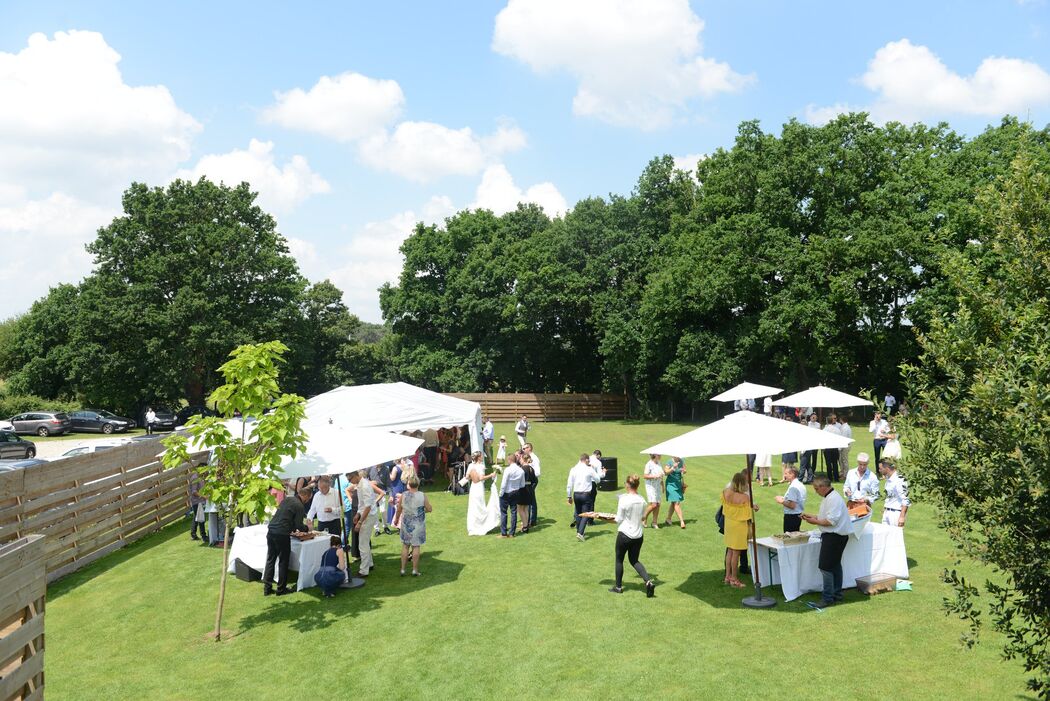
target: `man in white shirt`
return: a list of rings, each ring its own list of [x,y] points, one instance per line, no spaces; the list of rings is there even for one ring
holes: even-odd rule
[[[351,484],[358,488],[359,510],[355,518],[354,528],[360,535],[359,549],[361,553],[359,575],[366,578],[374,564],[371,548],[371,542],[372,532],[377,522],[377,506],[379,499],[385,496],[385,492],[369,479],[363,476],[364,472],[351,473]]]
[[[879,485],[878,478],[868,468],[870,458],[867,453],[860,453],[857,457],[857,467],[849,471],[846,477],[843,492],[850,506],[859,503],[863,503],[871,507],[879,497]]]
[[[791,481],[785,494],[774,499],[783,506],[783,532],[791,532],[800,530],[801,524],[801,516],[803,512],[806,499],[806,488],[798,478],[798,472],[794,464],[788,464],[784,469],[784,475]]]
[[[841,477],[839,473],[839,450],[836,448],[824,448],[823,453],[825,467],[828,477],[832,481],[839,481]],[[823,430],[834,435],[841,435],[836,414],[830,414]]]
[[[600,473],[593,468],[590,463],[591,456],[581,454],[579,461],[569,472],[567,483],[567,502],[574,506],[574,516],[573,521],[576,527],[578,540],[584,541],[584,534],[588,519],[580,517],[580,513],[592,511],[594,504],[592,495],[594,487],[601,478]]]
[[[838,418],[838,427],[840,435],[848,439],[852,439],[852,430],[847,415],[843,413],[839,413]],[[839,459],[838,470],[840,474],[846,474],[849,469],[849,458],[850,446],[839,448]]]
[[[907,481],[898,473],[892,460],[884,459],[879,464],[879,469],[885,480],[886,499],[884,505],[882,524],[904,528],[907,513],[910,505]]]
[[[874,434],[873,445],[873,449],[876,465],[881,461],[881,454],[887,443],[890,430],[889,424],[879,411],[876,411],[873,419],[869,424],[869,433]]]
[[[504,471],[499,491],[500,517],[500,524],[501,538],[513,538],[517,530],[518,508],[525,496],[525,474],[517,460],[513,459]],[[507,517],[508,508],[511,513],[511,524],[508,532]]]
[[[892,415],[897,402],[896,398],[891,393],[887,392],[884,398],[884,403],[886,410],[887,415]]]
[[[526,415],[522,415],[520,419],[516,424],[515,429],[516,434],[519,441],[519,447],[523,447],[527,440],[527,433],[530,426]]]
[[[524,450],[525,454],[530,456],[532,465],[536,479],[534,487],[538,489],[541,475],[541,469],[540,458],[535,453],[531,441],[524,444]],[[534,500],[530,505],[529,514],[529,521],[528,525],[530,528],[537,525],[538,513],[538,500]]]
[[[773,401],[771,397],[766,397],[763,401],[763,411],[766,416],[772,416]]]
[[[314,494],[306,519],[308,526],[316,517],[318,522],[318,530],[327,532],[332,535],[341,536],[341,526],[340,521],[342,512],[339,495],[331,488],[332,482],[330,476],[324,475],[318,479],[318,491]]]
[[[494,425],[488,417],[485,417],[482,431],[483,449],[491,465],[493,457],[492,452],[494,436]]]
[[[803,452],[801,482],[808,484],[813,481],[817,466],[817,457],[818,451],[814,449]],[[805,422],[808,427],[817,430],[821,430],[821,426],[815,413],[810,412],[805,416],[808,416],[808,422]]]
[[[821,543],[818,564],[823,580],[822,606],[826,607],[842,601],[843,596],[842,592],[843,576],[841,561],[852,528],[852,521],[846,505],[841,496],[832,487],[826,475],[818,474],[813,481],[813,488],[823,499],[818,516],[802,513],[801,518],[810,524],[819,526],[821,533]]]

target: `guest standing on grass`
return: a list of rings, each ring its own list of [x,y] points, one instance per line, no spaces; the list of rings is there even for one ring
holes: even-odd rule
[[[874,458],[876,465],[880,462],[883,450],[887,444],[890,428],[888,423],[881,412],[875,411],[873,420],[869,424],[869,433],[873,434],[873,446]]]
[[[405,485],[403,480],[404,474],[404,467],[402,461],[397,461],[390,470],[390,475],[389,488],[387,492],[388,497],[387,508],[387,521],[389,526],[394,529],[400,528],[396,516],[396,509],[398,500],[400,496],[405,490]]]
[[[519,447],[523,447],[527,440],[527,433],[530,427],[528,420],[526,415],[522,415],[515,427],[515,432],[519,441]]]
[[[318,480],[318,491],[314,494],[306,519],[311,524],[316,516],[318,523],[318,530],[337,536],[341,536],[340,517],[341,519],[340,496],[331,487],[333,482],[329,476],[325,475]]]
[[[660,463],[660,454],[651,454],[650,459],[645,465],[643,476],[648,504],[643,515],[642,523],[644,528],[646,520],[652,513],[652,529],[658,529],[659,514],[663,493],[663,481],[664,473]]]
[[[574,507],[573,523],[576,529],[576,538],[581,541],[585,539],[584,535],[588,519],[580,516],[581,513],[593,511],[594,505],[592,494],[592,488],[600,479],[600,475],[591,467],[588,454],[584,453],[580,455],[579,462],[569,471],[566,488],[567,494],[567,502]]]
[[[829,479],[833,481],[839,481],[841,476],[839,472],[839,450],[836,448],[824,448],[823,453],[825,468]],[[841,434],[836,414],[830,414],[823,430],[833,435],[840,436]]]
[[[426,514],[432,512],[432,507],[426,495],[418,491],[419,485],[418,477],[413,474],[408,479],[406,483],[406,491],[402,494],[398,504],[398,521],[401,525],[400,534],[402,545],[400,576],[404,576],[406,564],[411,550],[412,564],[412,576],[419,576],[420,549],[426,540],[426,533],[425,526]]]
[[[499,492],[500,500],[500,526],[501,538],[513,538],[516,532],[519,513],[519,505],[525,498],[525,474],[518,461],[518,453],[509,455],[508,467],[504,470]],[[507,516],[509,510],[511,523],[508,531]]]
[[[849,469],[849,460],[850,446],[839,448],[838,474],[842,475],[846,475]],[[840,435],[848,439],[852,440],[852,429],[849,423],[849,417],[844,413],[838,413],[838,426]]]
[[[884,505],[882,524],[904,528],[910,503],[907,481],[899,474],[893,461],[885,458],[879,464],[880,472],[885,479],[886,498]]]
[[[615,547],[615,584],[609,591],[616,594],[623,593],[623,561],[625,556],[644,582],[647,597],[654,597],[655,584],[638,558],[643,544],[644,531],[642,522],[646,501],[636,492],[641,481],[639,475],[631,474],[625,480],[626,493],[619,496],[617,510],[614,520],[618,525]]]
[[[832,489],[830,481],[825,475],[818,474],[813,481],[813,488],[823,499],[818,515],[802,514],[801,518],[808,523],[819,526],[821,531],[821,541],[818,565],[823,581],[822,605],[826,607],[839,602],[843,599],[843,572],[841,562],[842,556],[852,529],[851,518],[845,502],[840,494]]]
[[[291,548],[291,536],[307,532],[309,530],[304,523],[305,515],[305,503],[312,499],[313,493],[307,489],[301,489],[295,497],[285,499],[277,509],[269,524],[267,531],[267,552],[263,578],[263,594],[268,596],[274,593],[272,586],[275,566],[277,570],[277,588],[276,592],[278,596],[290,593],[287,587],[287,577]]]
[[[335,487],[340,488],[344,512],[344,525],[346,538],[350,540],[350,556],[356,559],[360,559],[360,534],[353,527],[355,518],[359,508],[359,494],[351,479],[352,474],[348,472],[345,476],[347,482],[343,484],[341,478],[337,477]]]
[[[346,579],[346,573],[347,567],[345,554],[341,548],[341,539],[333,534],[330,538],[330,547],[322,556],[320,567],[314,576],[315,583],[322,589],[322,593],[325,598],[331,598],[335,597],[335,592]]]
[[[377,519],[379,501],[385,496],[385,492],[376,484],[359,472],[352,475],[351,483],[357,486],[359,497],[359,511],[355,519],[354,528],[360,535],[360,549],[361,555],[359,567],[359,575],[366,578],[374,565],[371,546],[371,539]]]
[[[535,452],[531,443],[527,442],[523,448],[524,454],[530,457],[532,467],[534,472],[533,493],[532,503],[530,508],[528,525],[531,528],[537,525],[538,517],[538,503],[536,498],[536,494],[541,475],[541,462],[539,457]]]
[[[535,508],[536,502],[536,488],[537,480],[530,455],[526,453],[522,453],[520,459],[520,465],[524,473],[525,481],[525,485],[524,490],[520,493],[524,496],[519,500],[518,513],[518,517],[522,524],[521,532],[526,533],[530,530],[530,515]]]
[[[725,572],[724,583],[740,589],[745,586],[739,579],[740,554],[747,549],[749,537],[749,526],[753,518],[753,513],[748,492],[748,477],[746,472],[734,474],[730,483],[721,493],[721,502],[723,514],[725,520],[724,539],[726,545]]]
[[[188,489],[191,521],[191,540],[198,541],[198,530],[204,545],[209,545],[209,541],[206,526],[205,504],[207,500],[200,492],[204,486],[204,482],[195,471],[190,477]]]
[[[800,530],[801,524],[801,515],[804,510],[806,495],[805,487],[798,478],[798,472],[794,465],[790,465],[784,469],[785,478],[790,481],[785,495],[776,497],[776,502],[783,506],[783,532],[791,532]]]
[[[671,520],[674,515],[678,516],[679,524],[682,529],[686,529],[681,503],[684,499],[685,488],[684,477],[686,471],[683,459],[676,457],[671,457],[670,461],[666,464],[664,470],[665,476],[666,494],[668,505],[668,510],[664,525],[671,526]]]

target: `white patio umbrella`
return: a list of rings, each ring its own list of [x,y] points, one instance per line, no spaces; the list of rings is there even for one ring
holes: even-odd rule
[[[772,454],[815,449],[848,447],[853,441],[840,435],[815,429],[788,421],[777,419],[753,412],[737,412],[717,421],[641,451],[641,453],[662,454],[683,457],[751,454],[755,453]],[[744,606],[756,608],[767,608],[775,605],[775,599],[763,596],[758,573],[754,518],[751,529],[753,573],[756,590],[755,596],[743,599]],[[749,466],[748,491],[752,509],[754,505]]]
[[[422,443],[423,439],[389,432],[377,429],[342,427],[326,424],[303,425],[308,437],[306,452],[293,458],[284,459],[279,477],[286,479],[326,474],[341,474],[359,470],[414,454]]]
[[[743,382],[734,387],[719,394],[711,398],[711,401],[734,401],[740,399],[755,399],[764,397],[777,395],[783,391],[782,389],[748,382]]]
[[[784,397],[773,402],[774,406],[797,407],[836,408],[858,406],[872,406],[871,400],[848,394],[822,385],[819,385],[797,393]]]

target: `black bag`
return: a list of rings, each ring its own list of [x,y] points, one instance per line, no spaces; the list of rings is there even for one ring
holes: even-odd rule
[[[724,535],[725,524],[725,520],[722,506],[719,506],[715,514],[714,519],[715,522],[718,527],[719,533]]]

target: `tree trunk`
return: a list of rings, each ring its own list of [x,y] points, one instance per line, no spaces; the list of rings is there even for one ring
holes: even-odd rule
[[[230,530],[229,519],[224,519],[224,524],[225,528],[224,533],[222,568],[219,594],[214,635],[216,643],[221,640],[221,622],[223,611],[226,585],[228,574],[228,566],[230,535]]]

